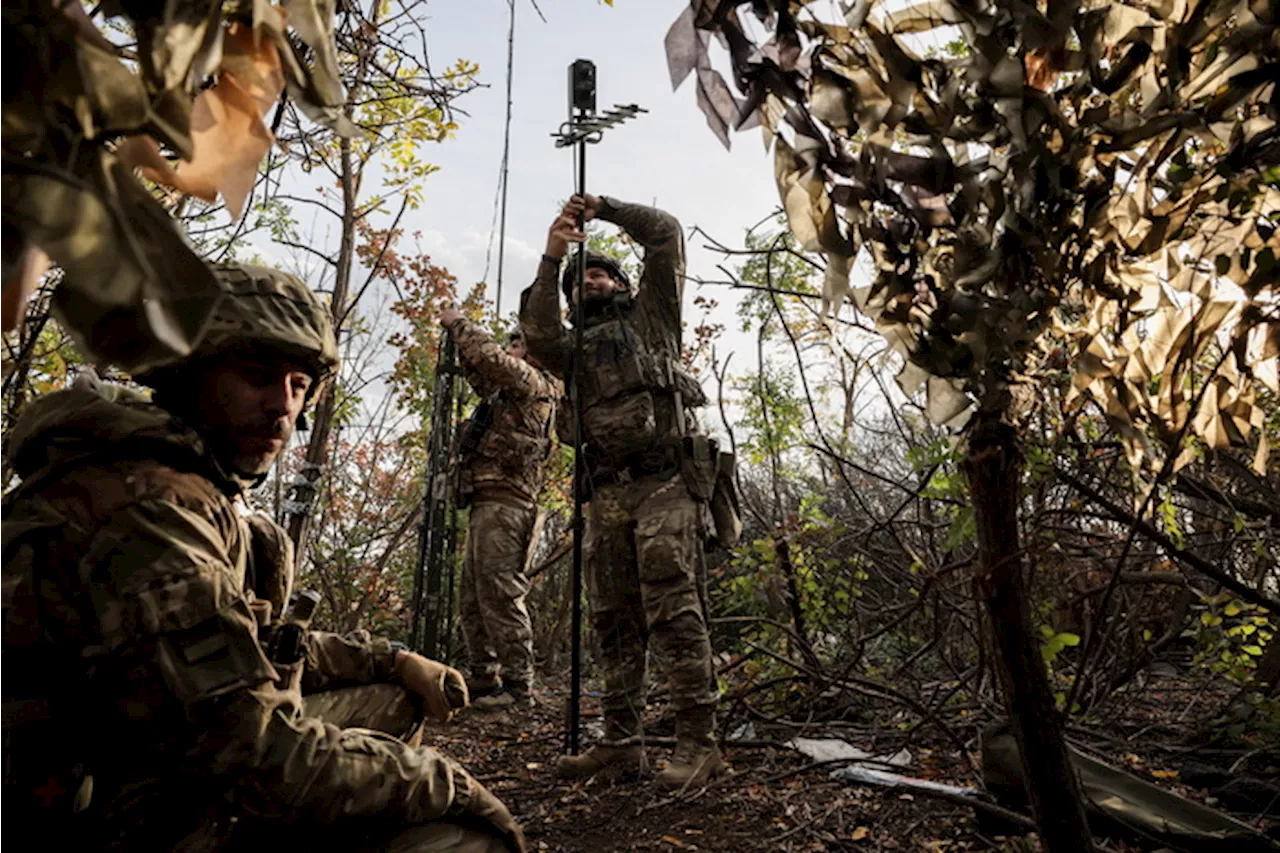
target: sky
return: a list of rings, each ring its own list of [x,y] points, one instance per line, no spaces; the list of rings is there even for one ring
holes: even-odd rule
[[[713,136],[696,104],[692,77],[673,93],[662,43],[667,29],[687,5],[687,0],[617,0],[612,8],[597,0],[537,0],[548,21],[543,24],[529,0],[517,0],[512,122],[502,313],[513,310],[517,294],[532,280],[557,203],[573,193],[572,154],[555,147],[551,135],[567,115],[567,68],[575,59],[588,58],[597,64],[597,108],[636,103],[650,111],[605,133],[602,143],[590,146],[587,157],[587,191],[633,202],[654,204],[674,214],[687,229],[695,224],[725,243],[740,246],[744,232],[778,206],[770,156],[766,154],[759,128],[734,135],[730,152]],[[423,152],[440,170],[428,179],[423,206],[405,219],[406,232],[421,231],[421,248],[452,272],[463,288],[483,278],[503,143],[508,6],[506,0],[431,3],[427,25],[432,67],[444,68],[460,57],[479,63],[484,88],[462,97],[457,104],[464,111],[456,137]],[[688,241],[690,274],[723,279],[714,266],[721,256],[703,250],[701,237]],[[720,300],[731,325],[735,291],[706,286],[707,294]],[[497,283],[497,253],[495,241],[488,281]],[[686,317],[692,316],[688,305],[699,289],[691,284],[686,290]]]
[[[599,0],[536,0],[547,21],[543,23],[530,0],[517,0],[502,315],[512,317],[520,291],[532,282],[557,206],[574,191],[573,157],[568,149],[556,149],[552,135],[567,117],[567,69],[578,58],[592,59],[596,66],[598,111],[633,102],[649,110],[609,131],[587,154],[587,192],[661,207],[679,218],[686,232],[687,274],[694,278],[725,280],[716,264],[738,265],[705,246],[707,238],[689,234],[694,225],[724,245],[742,247],[746,231],[770,217],[779,207],[772,157],[759,127],[733,134],[728,151],[710,129],[697,105],[693,76],[673,92],[663,42],[669,28],[688,5],[688,0],[616,0],[612,7]],[[455,276],[462,296],[478,281],[488,280],[491,300],[497,283],[495,200],[503,144],[509,9],[507,0],[436,0],[429,5],[425,25],[432,69],[439,73],[461,58],[479,64],[482,87],[457,99],[457,134],[441,143],[427,143],[421,156],[439,168],[426,179],[422,205],[406,213],[400,227],[419,249]],[[758,365],[755,328],[744,330],[735,309],[747,291],[689,281],[685,288],[685,319],[690,328],[703,319],[693,300],[701,295],[720,303],[707,320],[725,327],[715,349],[721,362],[732,354],[732,376],[753,375]],[[795,359],[788,345],[765,349],[765,357],[792,371]],[[727,54],[713,41],[711,52],[714,65],[731,81]],[[396,352],[388,346],[374,358],[380,372],[391,368]],[[364,394],[367,404],[381,399],[386,384],[375,378]],[[720,434],[719,413],[712,407],[701,420],[705,429]],[[291,250],[259,245],[270,263]],[[295,256],[286,268],[314,266],[314,258]],[[741,413],[732,398],[727,403],[730,421],[737,421]],[[375,303],[390,296],[376,287],[365,301]],[[708,376],[703,387],[713,399],[718,390]]]

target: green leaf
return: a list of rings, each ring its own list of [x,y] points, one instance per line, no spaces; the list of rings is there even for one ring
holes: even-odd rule
[[[1242,650],[1246,653],[1253,656],[1261,656],[1263,652],[1261,647],[1257,645],[1247,645],[1242,647]]]

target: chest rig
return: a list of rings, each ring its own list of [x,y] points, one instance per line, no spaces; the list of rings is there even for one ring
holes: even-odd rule
[[[584,381],[582,389],[574,388],[575,371],[569,373],[570,395],[582,394],[584,440],[587,446],[589,466],[614,468],[625,467],[631,459],[666,448],[677,448],[689,429],[686,411],[707,403],[698,382],[684,370],[677,359],[653,350],[637,327],[629,294],[621,295],[589,318],[583,332]]]
[[[550,427],[554,417],[555,397],[540,396],[531,401],[518,401],[507,398],[502,391],[491,397],[492,408],[488,423],[476,449],[476,456],[492,461],[508,472],[519,472],[531,466],[541,465],[549,455],[551,448]],[[529,406],[548,406],[547,416],[539,418],[536,431],[528,431],[526,421],[530,410],[522,410],[522,404]]]

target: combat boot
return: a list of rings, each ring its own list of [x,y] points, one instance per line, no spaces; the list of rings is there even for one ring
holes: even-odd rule
[[[578,779],[591,777],[607,769],[625,775],[637,775],[641,773],[644,763],[644,750],[639,744],[615,745],[601,743],[592,747],[582,754],[576,756],[564,755],[558,757],[555,768],[555,775],[562,779]]]
[[[702,787],[725,770],[720,751],[713,737],[707,734],[695,736],[682,735],[678,737],[675,751],[671,760],[654,781],[659,787],[675,790],[694,790]]]
[[[481,698],[492,696],[502,693],[504,688],[501,680],[495,678],[489,679],[474,674],[466,680],[470,703],[474,705]]]
[[[723,771],[724,766],[721,754],[713,734],[715,727],[715,705],[711,704],[690,707],[677,712],[676,727],[677,741],[675,750],[671,760],[655,780],[657,786],[669,789],[688,790],[700,788]]]
[[[490,711],[530,709],[536,706],[532,694],[528,689],[513,684],[507,686],[499,692],[485,694],[471,703],[474,708],[481,711]]]

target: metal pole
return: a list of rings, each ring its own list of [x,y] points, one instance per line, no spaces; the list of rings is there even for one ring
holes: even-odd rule
[[[435,400],[433,395],[433,405],[428,427],[428,456],[425,467],[421,509],[422,515],[418,525],[418,541],[414,572],[412,602],[412,620],[409,644],[411,648],[422,649],[426,631],[425,626],[427,615],[425,611],[426,576],[431,528],[431,500],[434,471],[433,438],[437,426]],[[437,372],[443,362],[443,337],[437,348]],[[440,390],[439,374],[437,373],[433,394],[438,394]]]
[[[572,755],[578,755],[580,744],[581,624],[582,617],[583,547],[584,521],[582,507],[587,475],[583,449],[583,427],[582,390],[585,380],[585,367],[583,355],[583,313],[586,261],[586,247],[584,242],[576,256],[576,296],[574,304],[574,347],[573,351],[574,455],[575,461],[574,484],[572,604],[571,633],[571,672],[568,751]],[[586,159],[586,139],[578,143],[576,194],[585,201]],[[578,225],[580,231],[585,230],[585,212],[579,212]]]
[[[575,259],[576,297],[572,308],[574,332],[569,381],[574,412],[574,484],[571,613],[571,676],[566,739],[567,752],[577,755],[580,749],[581,637],[583,583],[583,541],[584,537],[583,498],[587,488],[587,467],[584,451],[582,389],[585,382],[585,363],[583,348],[585,274],[587,257],[585,242],[579,249]],[[557,148],[576,146],[577,161],[575,194],[586,201],[586,149],[588,144],[599,142],[604,131],[646,111],[636,105],[616,106],[601,115],[596,114],[595,65],[587,59],[574,61],[569,70],[569,102],[568,119],[554,136]],[[585,232],[585,210],[578,215],[578,230]]]
[[[447,477],[454,390],[454,348],[452,339],[446,331],[441,341],[437,362],[428,448],[428,455],[417,563],[415,568],[412,637],[413,647],[438,660],[443,625],[441,599],[443,550],[448,506],[452,503]]]
[[[509,0],[509,10],[510,18],[508,44],[508,60],[506,86],[507,95],[502,163],[501,208],[500,216],[495,314],[500,317],[501,313],[505,244],[505,229],[507,206],[509,168],[510,129],[512,114],[512,97],[514,42],[516,0]]]
[[[429,472],[428,497],[425,509],[427,522],[424,610],[424,634],[420,651],[434,659],[438,659],[441,574],[440,556],[441,518],[441,456],[443,449],[442,423],[450,413],[451,405],[442,399],[447,392],[447,382],[444,377],[451,339],[446,330],[442,357],[437,366],[437,379],[433,404],[432,434],[429,439]]]
[[[424,632],[424,619],[425,571],[429,529],[429,516],[430,466],[428,462],[428,467],[421,510],[422,516],[418,526],[419,535],[413,584],[412,615],[410,646],[415,649],[422,648]]]
[[[449,656],[439,659],[451,663],[455,623],[456,593],[456,585],[458,578],[458,562],[457,553],[458,511],[456,500],[457,473],[454,469],[455,476],[448,479],[449,513],[445,547],[448,568],[443,649]],[[458,426],[462,421],[462,394],[458,392],[455,378],[452,385],[454,404],[454,412],[449,424],[448,447],[453,448]]]

